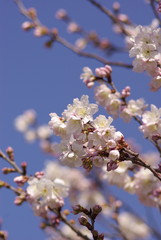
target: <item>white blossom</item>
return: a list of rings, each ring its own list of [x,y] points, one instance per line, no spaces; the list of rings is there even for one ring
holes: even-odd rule
[[[146,239],[149,237],[150,231],[149,227],[141,220],[135,216],[128,212],[121,212],[118,216],[118,222],[121,229],[121,230],[126,237],[126,238],[131,240]]]
[[[26,190],[29,197],[28,199],[29,201],[32,205],[36,215],[38,215],[45,214],[45,213],[48,209],[49,208],[56,208],[62,206],[64,203],[63,198],[67,196],[68,194],[68,187],[62,179],[59,179],[57,178],[52,181],[48,179],[45,177],[43,177],[39,179],[35,177],[34,178],[30,178],[28,182],[29,185]]]
[[[80,100],[77,98],[73,100],[73,104],[71,105],[70,103],[67,107],[67,110],[66,110],[62,113],[63,117],[67,120],[71,119],[78,120],[82,120],[83,123],[87,123],[89,121],[93,120],[93,116],[98,110],[98,106],[95,104],[89,104],[88,96],[87,95],[83,95]]]

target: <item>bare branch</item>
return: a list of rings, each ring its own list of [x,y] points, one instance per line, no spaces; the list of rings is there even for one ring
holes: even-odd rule
[[[129,34],[125,29],[119,20],[118,20],[116,16],[112,14],[112,12],[108,10],[108,9],[104,7],[99,3],[94,0],[88,0],[88,1],[98,8],[98,9],[108,16],[112,21],[113,23],[117,24],[120,28],[123,34],[129,36]]]
[[[106,65],[107,63],[107,65],[116,66],[123,67],[131,69],[132,67],[132,65],[121,62],[114,62],[108,61],[100,56],[95,54],[90,53],[82,51],[81,51],[76,47],[70,43],[66,40],[62,38],[59,36],[57,36],[56,39],[56,41],[60,43],[67,48],[79,55],[82,56],[89,58],[95,59],[102,63]]]
[[[1,150],[0,152],[0,157],[6,161],[11,165],[12,165],[15,170],[22,175],[23,175],[23,171],[19,168],[15,162],[15,161],[10,160]]]

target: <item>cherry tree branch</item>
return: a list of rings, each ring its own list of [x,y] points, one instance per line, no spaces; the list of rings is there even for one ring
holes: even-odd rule
[[[16,171],[17,172],[21,174],[22,175],[23,175],[23,171],[19,168],[15,161],[13,161],[8,157],[1,151],[0,152],[0,157],[9,163]]]
[[[149,165],[144,162],[139,156],[139,154],[132,151],[130,149],[124,148],[123,150],[122,148],[121,156],[122,154],[121,158],[127,160],[125,161],[130,161],[134,164],[138,165],[150,170],[156,178],[160,181],[161,181],[161,173],[157,171]]]
[[[132,65],[131,64],[127,64],[122,62],[116,62],[108,61],[100,56],[98,55],[86,52],[80,50],[76,47],[70,43],[66,40],[62,38],[59,36],[57,36],[56,39],[57,42],[61,43],[61,44],[75,53],[81,56],[83,56],[89,58],[95,59],[102,63],[106,65],[107,63],[107,65],[123,67],[131,69],[132,67]]]
[[[86,240],[90,240],[90,238],[89,238],[80,231],[67,220],[59,210],[58,212],[55,208],[55,210],[53,210],[58,216],[62,222],[66,224],[68,226],[80,237]]]
[[[120,28],[123,34],[129,36],[129,34],[125,29],[116,16],[112,14],[112,12],[106,8],[96,1],[94,0],[87,0],[96,7],[102,12],[108,16],[112,21],[113,23],[118,25]]]
[[[57,42],[64,46],[73,52],[80,56],[86,57],[89,58],[94,59],[106,65],[107,64],[112,66],[116,66],[123,67],[131,69],[132,67],[132,65],[131,64],[127,64],[122,62],[115,62],[109,61],[102,57],[98,55],[91,53],[85,52],[80,50],[72,44],[66,40],[59,36],[57,35],[56,37],[52,32],[48,31],[50,32],[45,34],[50,37],[50,43]],[[18,7],[20,12],[29,19],[35,24],[35,28],[37,26],[42,26],[42,25],[37,17],[34,18],[34,19],[28,14],[27,10],[20,0],[15,0],[15,2]]]

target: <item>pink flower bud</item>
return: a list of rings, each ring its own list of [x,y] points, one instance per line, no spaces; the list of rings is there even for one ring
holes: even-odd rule
[[[39,37],[49,34],[49,30],[45,27],[41,26],[37,26],[34,31],[34,35],[37,37]]]
[[[14,182],[18,184],[19,186],[23,186],[25,182],[26,183],[28,181],[28,177],[26,176],[18,176],[14,178]]]
[[[55,15],[57,19],[62,20],[63,19],[67,19],[68,17],[66,10],[63,9],[59,9],[56,13],[56,15]]]
[[[124,23],[128,23],[129,21],[128,16],[125,14],[119,14],[118,17],[119,20]]]
[[[114,1],[113,6],[114,11],[119,11],[120,7],[120,3],[119,2],[115,2]]]
[[[44,176],[44,172],[40,171],[42,172],[37,172],[35,173],[35,177],[39,179],[43,177]]]
[[[34,24],[30,22],[26,21],[24,22],[23,22],[21,26],[24,31],[27,31],[33,28],[34,26]]]
[[[68,25],[67,29],[68,33],[71,33],[80,32],[80,27],[74,22],[70,22]]]

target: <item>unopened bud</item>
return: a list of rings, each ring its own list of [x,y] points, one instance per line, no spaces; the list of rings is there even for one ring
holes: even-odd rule
[[[44,172],[42,171],[38,172],[35,173],[35,177],[39,179],[43,177],[44,176]]]
[[[125,14],[119,14],[118,17],[119,20],[124,23],[129,23],[129,20],[127,15]]]
[[[89,40],[94,41],[95,41],[99,38],[98,37],[96,32],[90,32],[88,36]]]
[[[14,203],[14,204],[19,205],[21,205],[26,199],[26,197],[24,193],[20,194],[22,195],[16,197]]]
[[[11,172],[16,172],[16,170],[12,168],[6,168],[6,167],[2,169],[2,171],[4,174],[13,173]]]
[[[111,46],[110,42],[106,39],[102,39],[100,42],[99,47],[102,49],[106,49],[110,47]]]
[[[118,2],[114,2],[113,5],[113,10],[118,12],[120,9],[120,3]]]
[[[14,161],[14,152],[13,148],[9,146],[6,150],[6,152],[8,156],[10,159],[10,160]]]
[[[62,9],[59,9],[56,13],[56,15],[55,15],[57,19],[61,20],[65,20],[69,18],[68,17],[66,10]]]
[[[48,34],[49,32],[48,28],[47,28],[43,26],[37,26],[34,31],[34,35],[37,37],[41,37]]]
[[[27,12],[29,16],[32,20],[36,20],[35,19],[37,16],[36,9],[34,8],[30,8],[30,10],[29,8]]]
[[[18,176],[14,178],[14,181],[17,185],[22,186],[28,181],[28,177],[26,176]]]
[[[86,227],[86,229],[87,227],[89,231],[90,230],[91,232],[92,228],[91,224],[90,224],[85,216],[80,216],[79,220],[80,224]]]
[[[93,208],[92,217],[95,219],[100,212],[102,211],[102,207],[99,205],[95,205]]]
[[[79,26],[78,27],[77,23],[73,22],[70,22],[68,25],[67,29],[68,33],[74,33],[82,31],[81,30]]]
[[[86,226],[88,222],[87,218],[84,216],[80,216],[79,219],[80,224],[84,226]]]
[[[85,208],[78,204],[78,205],[73,206],[73,214],[77,215],[77,214],[81,213],[85,213],[87,216],[89,213],[89,211]]]
[[[31,29],[35,26],[33,23],[26,21],[24,22],[23,22],[21,26],[24,31],[27,31]]]

